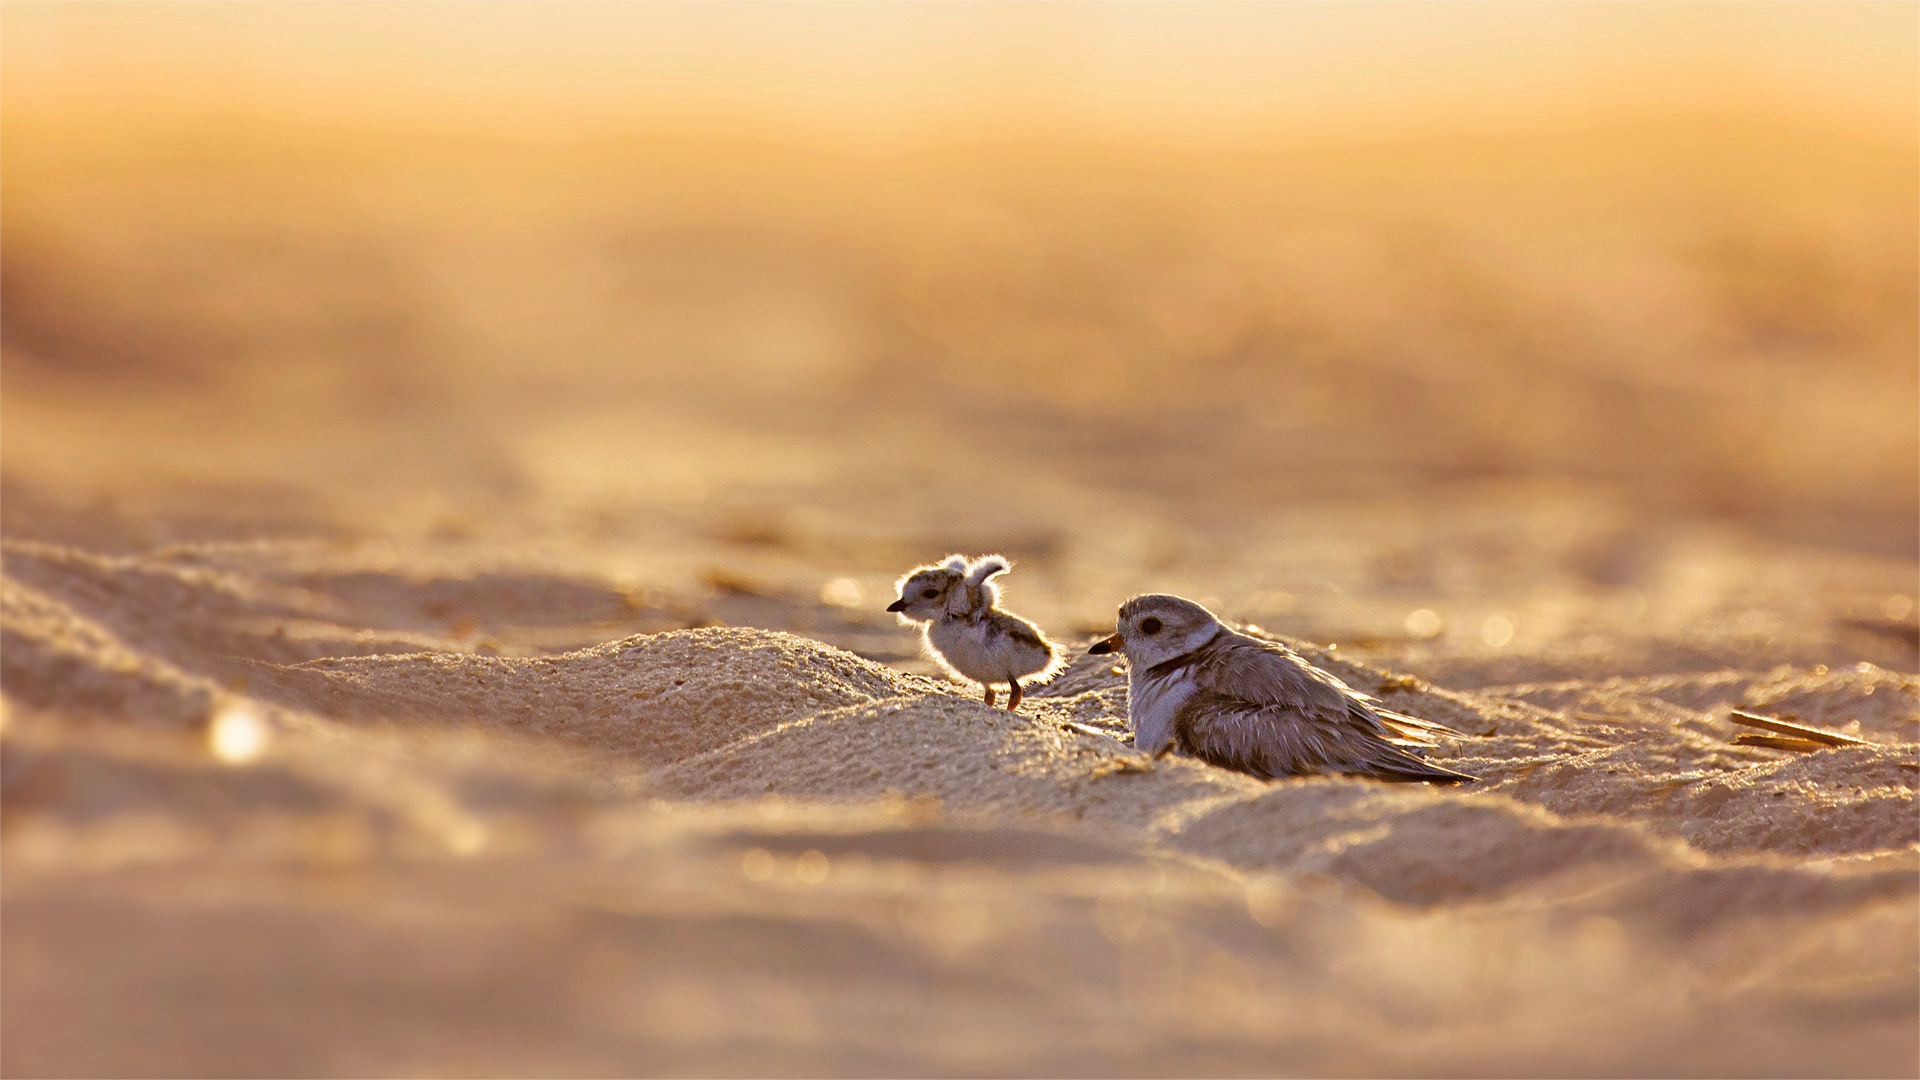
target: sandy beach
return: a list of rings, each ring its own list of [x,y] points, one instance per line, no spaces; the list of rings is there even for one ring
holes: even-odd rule
[[[1458,113],[1182,139],[1051,114],[870,132],[663,106],[629,116],[547,105],[317,108],[293,92],[348,76],[255,71],[272,95],[141,97],[142,76],[73,89],[36,56],[84,56],[108,16],[55,7],[8,20],[0,380],[0,1071],[8,1075],[1913,1075],[1920,1059],[1920,396],[1915,366],[1920,224],[1911,99],[1884,113],[1726,90],[1662,111],[1592,96],[1556,113]],[[1187,595],[1403,711],[1459,730],[1429,756],[1480,781],[1453,789],[1318,776],[1268,782],[1130,746],[1123,663],[1084,651],[1140,591]],[[1075,654],[1012,714],[947,677],[885,606],[915,563],[994,550],[1013,559],[1006,600]],[[1735,709],[1835,732],[1842,745],[1757,744]]]

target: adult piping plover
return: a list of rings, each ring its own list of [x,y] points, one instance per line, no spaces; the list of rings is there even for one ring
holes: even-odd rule
[[[1385,780],[1455,783],[1478,779],[1423,761],[1409,749],[1433,745],[1436,734],[1461,734],[1443,725],[1387,710],[1381,703],[1311,664],[1288,647],[1234,631],[1197,603],[1167,594],[1134,596],[1119,608],[1118,632],[1090,647],[1089,653],[1123,652],[1129,664],[1128,709],[1137,748],[1157,758],[1173,751],[1265,779],[1289,775],[1330,773],[1369,776]]]
[[[954,675],[983,685],[985,704],[995,704],[995,683],[1004,682],[1010,686],[1009,710],[1016,708],[1022,699],[1021,679],[1033,676],[1050,677],[1064,661],[1058,650],[1033,624],[998,608],[999,590],[991,578],[1010,569],[1010,563],[999,555],[987,555],[971,561],[954,554],[941,563],[914,568],[898,582],[900,597],[886,609],[922,626],[927,649]]]

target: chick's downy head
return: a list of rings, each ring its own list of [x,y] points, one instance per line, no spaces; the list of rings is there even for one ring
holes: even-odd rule
[[[969,562],[963,556],[954,555],[939,563],[917,567],[906,574],[896,583],[899,596],[887,609],[910,621],[927,622],[949,613],[953,603],[965,601],[964,585]]]

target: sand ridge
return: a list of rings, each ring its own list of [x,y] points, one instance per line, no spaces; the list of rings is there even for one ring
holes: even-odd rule
[[[949,806],[1125,822],[1152,835],[1162,822],[1194,823],[1192,806],[1227,799],[1282,804],[1315,782],[1267,786],[1183,760],[1147,763],[1123,744],[1124,674],[1114,663],[1081,656],[1020,715],[982,706],[964,688],[897,671],[798,635],[742,628],[708,628],[647,634],[540,658],[439,651],[326,657],[289,663],[230,655],[234,624],[249,616],[298,611],[285,597],[232,574],[156,571],[141,563],[36,547],[11,551],[7,569],[7,687],[14,700],[33,702],[80,685],[132,718],[147,710],[189,721],[223,695],[253,696],[263,709],[339,723],[440,730],[468,728],[541,739],[602,756],[663,799],[936,797]],[[1469,806],[1508,805],[1526,822],[1527,806],[1683,841],[1704,852],[1831,856],[1907,850],[1920,839],[1912,811],[1920,679],[1874,668],[1692,676],[1453,692],[1289,638],[1295,649],[1395,707],[1459,729],[1434,756],[1482,778],[1460,797]],[[1735,704],[1830,721],[1845,713],[1885,742],[1804,756],[1731,744],[1723,709]],[[1387,787],[1373,804],[1419,806],[1444,795]],[[47,587],[115,621],[103,627],[39,590]],[[167,657],[145,655],[128,642],[167,641]],[[1118,739],[1067,729],[1066,720],[1111,729]],[[1565,825],[1567,842],[1581,848],[1591,826]],[[16,570],[36,576],[37,587],[14,580]]]
[[[31,1020],[85,992],[44,949],[84,958],[104,949],[146,994],[192,993],[232,1014],[323,1006],[349,1017],[367,979],[407,977],[459,1014],[519,1014],[478,1057],[435,1055],[489,1073],[627,1062],[638,1047],[676,1069],[719,1060],[740,1071],[863,1060],[876,1071],[983,1070],[1048,1061],[1062,1071],[1266,1071],[1278,1037],[1299,1068],[1483,1071],[1495,1061],[1580,1062],[1601,1072],[1683,1060],[1802,1061],[1883,1062],[1892,1051],[1875,1017],[1907,1000],[1920,869],[1915,837],[1913,712],[1920,679],[1879,668],[1730,672],[1455,690],[1302,640],[1287,643],[1390,705],[1458,728],[1435,756],[1484,779],[1459,791],[1324,777],[1267,783],[1184,759],[1148,762],[1125,744],[1125,673],[1107,657],[1080,657],[1016,713],[983,705],[969,687],[897,669],[793,632],[716,625],[629,635],[571,651],[514,655],[440,636],[388,596],[359,612],[352,591],[294,585],[271,553],[105,556],[55,545],[9,543],[0,583],[9,932],[35,944],[7,950],[7,1015]],[[185,1013],[101,1047],[10,1037],[9,1072],[61,1060],[122,1068],[116,1047],[160,1047],[180,1063],[276,1071],[294,1054],[352,1072],[385,1062],[409,1031],[369,1014],[354,1022],[382,1039],[317,1044],[324,1022],[254,1053]],[[1804,755],[1731,745],[1726,708],[1787,708],[1811,721],[1855,720],[1875,745]],[[241,706],[274,732],[266,758],[240,769],[209,760],[202,737],[212,715]],[[1803,1037],[1791,1005],[1809,984],[1853,1014],[1850,1058]],[[243,948],[288,939],[269,998],[233,994],[266,977]],[[647,607],[699,618],[700,600],[658,595]],[[1385,1015],[1399,1035],[1392,1046],[1355,1051]],[[538,1048],[535,1032],[572,1031],[564,1060]],[[158,942],[176,940],[224,961],[195,967]],[[86,928],[103,920],[160,934],[148,942]],[[719,1001],[748,1001],[760,1013],[750,1032]],[[886,1003],[908,998],[941,1022],[895,1016]],[[300,621],[339,628],[298,639],[275,631]],[[424,938],[393,918],[441,926]],[[1541,995],[1548,972],[1571,988]]]

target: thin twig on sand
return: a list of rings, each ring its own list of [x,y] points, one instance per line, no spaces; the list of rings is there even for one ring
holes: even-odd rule
[[[1822,743],[1811,740],[1753,733],[1739,733],[1733,740],[1733,745],[1744,746],[1761,746],[1779,750],[1807,753],[1829,748],[1829,744]]]
[[[1730,711],[1730,718],[1737,724],[1764,729],[1789,738],[1761,743],[1763,737],[1744,735],[1737,738],[1736,742],[1746,741],[1760,745],[1772,745],[1776,742],[1809,742],[1819,745],[1809,748],[1868,745],[1876,745],[1867,740],[1777,719],[1766,717],[1736,709]],[[1782,745],[1779,749],[1802,749],[1798,747]]]
[[[1071,720],[1062,720],[1057,722],[1066,728],[1082,734],[1101,736],[1118,739],[1118,734],[1112,731],[1105,730]]]

